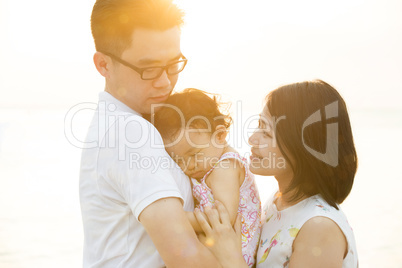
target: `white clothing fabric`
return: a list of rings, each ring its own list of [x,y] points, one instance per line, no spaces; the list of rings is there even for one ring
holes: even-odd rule
[[[258,248],[257,257],[257,268],[278,267],[288,267],[290,258],[292,253],[292,246],[295,238],[305,222],[314,217],[320,216],[328,218],[332,220],[339,226],[346,238],[348,246],[348,251],[343,263],[343,268],[354,268],[358,267],[358,259],[354,235],[352,229],[349,225],[346,217],[340,209],[338,210],[328,204],[320,195],[316,195],[303,200],[291,207],[278,211],[274,202],[275,194],[266,204],[263,209],[262,216],[262,227],[260,243]]]
[[[103,91],[99,95],[99,102],[87,134],[86,143],[87,148],[82,151],[80,175],[80,199],[84,231],[83,268],[108,267],[164,267],[164,263],[147,233],[138,219],[142,211],[153,202],[162,198],[171,197],[179,198],[183,203],[184,210],[193,211],[194,206],[189,179],[165,151],[162,139],[157,130],[137,113],[108,93]]]

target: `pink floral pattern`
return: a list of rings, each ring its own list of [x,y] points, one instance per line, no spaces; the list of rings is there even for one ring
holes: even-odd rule
[[[214,198],[211,189],[206,185],[205,180],[208,176],[218,164],[221,161],[225,159],[236,159],[245,167],[245,178],[243,183],[240,188],[240,197],[238,211],[242,216],[241,220],[242,224],[241,231],[242,229],[242,248],[243,256],[249,266],[252,267],[255,262],[255,256],[258,246],[261,229],[261,204],[258,191],[255,183],[254,176],[249,170],[246,159],[241,157],[238,153],[230,152],[223,154],[219,160],[212,169],[208,171],[206,175],[202,178],[200,182],[192,178],[193,188],[193,196],[197,199],[199,203],[196,207],[203,211],[206,205],[214,206]]]

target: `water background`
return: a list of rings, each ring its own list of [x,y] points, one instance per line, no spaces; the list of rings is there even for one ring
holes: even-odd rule
[[[42,110],[10,109],[0,111],[0,266],[9,268],[32,267],[50,268],[59,267],[81,267],[83,235],[78,194],[78,179],[80,155],[80,149],[73,146],[65,137],[64,129],[66,110]],[[402,193],[402,176],[400,171],[402,148],[402,109],[368,110],[350,111],[359,159],[359,168],[352,192],[342,206],[355,232],[361,267],[402,267],[402,218],[401,213]],[[83,139],[92,111],[86,110],[75,116],[72,122],[74,136],[79,140]],[[264,201],[276,186],[275,178],[269,177],[256,177],[261,197]],[[244,141],[238,151],[244,154],[248,151],[248,146]]]

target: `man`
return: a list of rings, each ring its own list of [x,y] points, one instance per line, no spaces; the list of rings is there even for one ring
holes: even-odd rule
[[[94,56],[94,62],[98,71],[105,79],[105,92],[100,93],[98,107],[88,131],[87,142],[97,145],[83,150],[80,175],[80,198],[84,229],[84,267],[183,267],[219,267],[215,258],[198,240],[183,211],[193,211],[193,204],[189,180],[165,152],[161,137],[152,125],[140,116],[152,113],[152,104],[162,104],[171,93],[178,79],[178,73],[184,69],[186,61],[180,50],[180,27],[182,23],[182,12],[169,0],[97,0],[94,6],[91,19],[91,26],[97,52]]]

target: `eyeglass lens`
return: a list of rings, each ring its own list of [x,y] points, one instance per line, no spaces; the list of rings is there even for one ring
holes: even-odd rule
[[[162,73],[165,68],[168,75],[172,75],[176,74],[180,72],[184,69],[185,63],[184,61],[180,61],[163,68],[164,67],[147,68],[143,71],[142,76],[143,79],[154,79],[158,77],[162,74]]]

